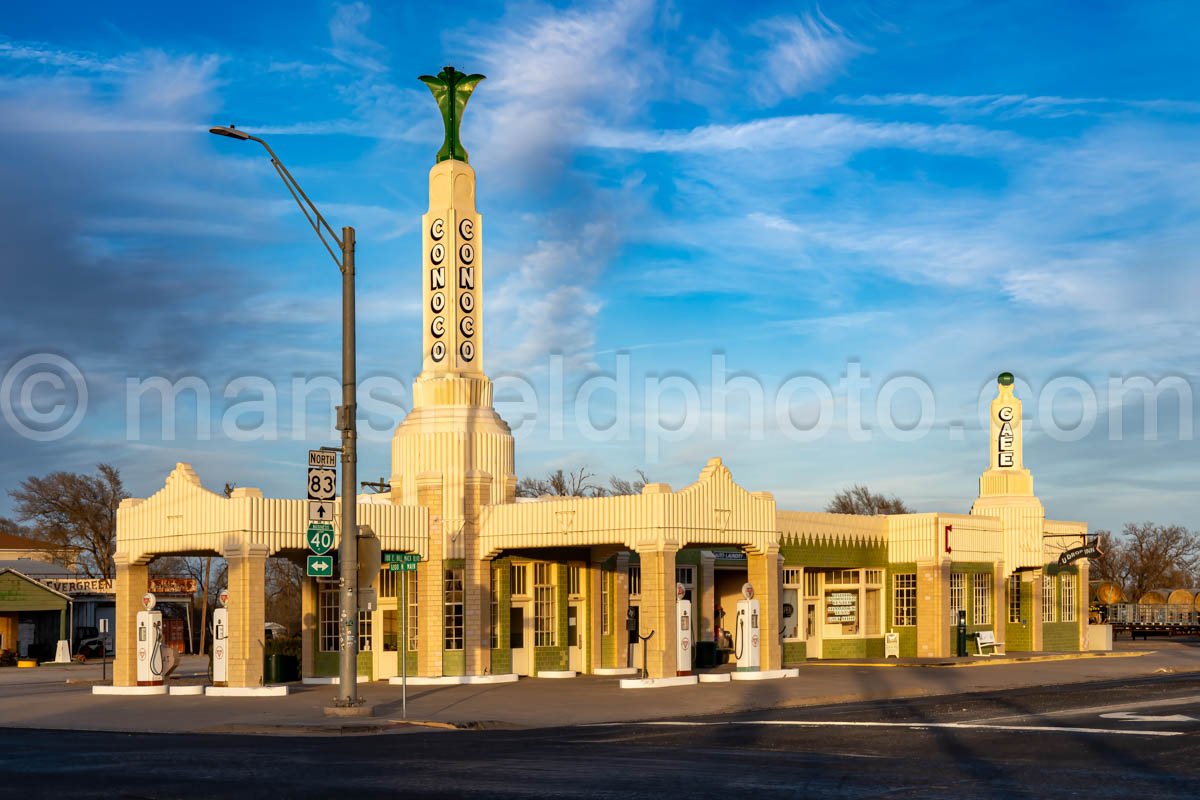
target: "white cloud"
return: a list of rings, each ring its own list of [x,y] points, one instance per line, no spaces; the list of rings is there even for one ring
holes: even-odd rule
[[[868,49],[852,40],[844,30],[819,11],[796,17],[784,17],[759,21],[755,26],[771,44],[762,57],[763,71],[751,84],[751,91],[760,102],[770,105],[789,97],[799,96],[823,88],[835,79],[850,61]]]
[[[371,9],[365,2],[355,2],[335,6],[335,11],[328,28],[333,45],[328,50],[329,54],[339,61],[363,71],[375,73],[387,71],[387,67],[373,54],[381,54],[386,50],[383,46],[366,35],[364,29],[371,20]]]
[[[766,155],[798,150],[853,152],[876,147],[898,147],[931,152],[958,154],[992,153],[1015,150],[1027,144],[1015,135],[973,126],[950,124],[931,125],[907,122],[878,122],[837,114],[814,114],[759,119],[737,124],[711,124],[684,131],[656,131],[594,128],[587,138],[587,143],[596,148],[669,153],[709,153],[740,150]]]
[[[1200,103],[1168,99],[1130,100],[1101,97],[1081,98],[1054,96],[1035,96],[1019,94],[942,95],[919,93],[893,93],[884,95],[838,96],[835,101],[844,105],[875,107],[915,106],[937,109],[942,111],[976,115],[996,115],[1002,118],[1022,117],[1026,116],[1052,118],[1068,116],[1095,115],[1133,109],[1171,114],[1200,114]]]

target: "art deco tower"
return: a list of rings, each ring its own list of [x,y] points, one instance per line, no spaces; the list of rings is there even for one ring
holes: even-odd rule
[[[1008,571],[1039,566],[1043,563],[1042,540],[1045,513],[1041,501],[1034,495],[1032,474],[1023,466],[1023,433],[1022,402],[1014,393],[1014,375],[1006,372],[999,375],[997,381],[997,396],[990,404],[989,467],[981,474],[979,494],[971,509],[971,515],[998,517],[1002,520],[1004,533],[1004,561]]]
[[[476,208],[476,177],[457,136],[462,113],[480,75],[465,75],[448,66],[437,77],[423,76],[442,112],[447,138],[429,175],[429,209],[423,217],[423,262],[420,275],[423,313],[423,367],[413,386],[413,410],[398,427],[393,437],[391,488],[393,502],[427,507],[430,514],[430,554],[419,571],[420,588],[421,674],[454,674],[458,667],[454,644],[462,648],[466,673],[484,673],[489,652],[481,648],[480,613],[488,607],[488,563],[479,561],[476,548],[478,514],[484,505],[512,502],[515,492],[514,446],[510,429],[492,407],[492,385],[483,369],[483,271],[482,220]],[[461,569],[465,626],[461,632],[442,632],[444,593],[455,591],[450,571]]]

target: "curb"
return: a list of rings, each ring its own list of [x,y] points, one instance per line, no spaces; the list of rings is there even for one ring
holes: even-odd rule
[[[868,663],[814,660],[805,662],[797,668],[814,667],[912,668],[967,668],[1031,663],[1110,658],[1130,658],[1151,655],[1156,651],[1132,651],[1120,653],[1112,652],[1077,653],[1006,658],[997,660],[990,656],[980,657],[976,660],[960,662],[911,663],[891,662],[878,662]]]

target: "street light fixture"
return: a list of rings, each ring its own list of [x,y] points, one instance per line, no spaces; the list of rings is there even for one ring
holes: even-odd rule
[[[360,702],[357,693],[358,610],[357,524],[356,503],[356,360],[355,327],[355,228],[343,226],[341,238],[336,234],[273,151],[264,140],[229,125],[210,128],[210,133],[243,141],[256,141],[266,149],[274,167],[342,274],[342,405],[337,408],[337,427],[341,432],[342,494],[342,534],[339,548],[340,636],[339,687],[336,704],[340,706],[357,706]],[[325,237],[330,237],[337,246],[337,253]]]

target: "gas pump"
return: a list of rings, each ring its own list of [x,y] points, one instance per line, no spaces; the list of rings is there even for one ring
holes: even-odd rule
[[[226,686],[228,678],[228,658],[229,654],[228,629],[228,612],[224,606],[228,599],[228,588],[221,590],[218,597],[222,607],[214,609],[212,617],[212,627],[213,641],[212,645],[213,665],[213,686]]]
[[[760,667],[760,603],[754,596],[754,590],[751,584],[747,582],[742,587],[743,600],[738,600],[735,621],[735,653],[738,671],[758,671]]]
[[[155,611],[156,597],[151,593],[146,593],[142,599],[144,610],[137,613],[136,625],[137,635],[137,685],[142,686],[159,686],[163,684],[163,669],[164,661],[161,612]]]
[[[682,583],[677,583],[677,602],[676,606],[677,618],[677,675],[687,675],[691,673],[692,665],[692,604],[690,600],[685,598],[686,590]]]
[[[634,667],[634,660],[635,648],[639,641],[639,607],[635,606],[630,606],[627,610],[627,618],[626,622],[627,636],[627,667]]]

